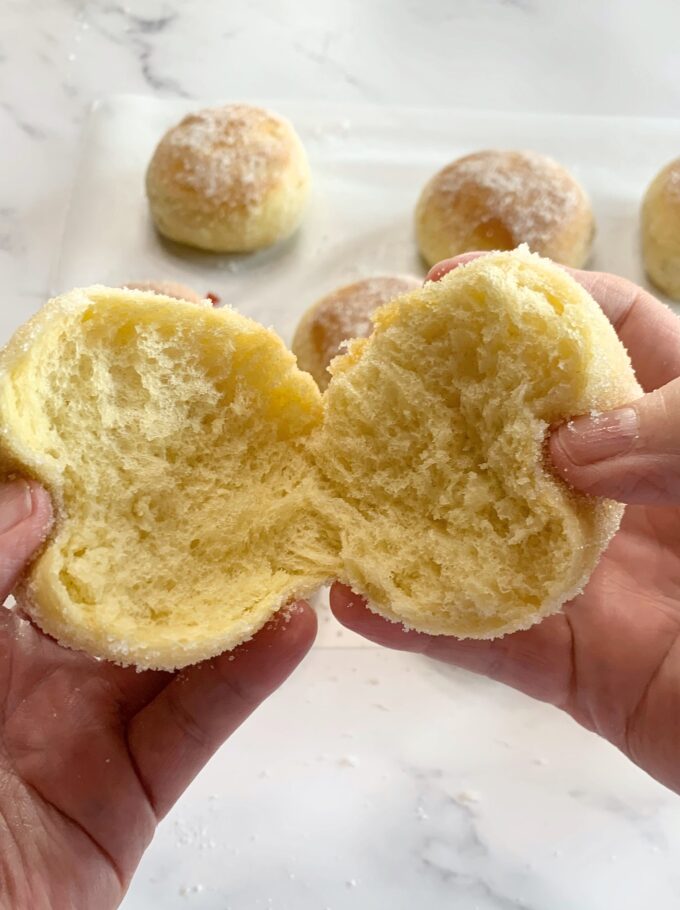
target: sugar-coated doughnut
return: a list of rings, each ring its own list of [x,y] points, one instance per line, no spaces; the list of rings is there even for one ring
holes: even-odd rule
[[[423,282],[413,276],[378,276],[357,281],[339,288],[320,299],[305,312],[297,328],[291,348],[298,359],[298,366],[312,375],[321,389],[325,389],[330,379],[328,367],[332,359],[339,353],[344,342],[353,338],[367,337],[372,331],[372,314],[381,306],[399,295],[414,289]]]
[[[565,168],[549,157],[530,151],[504,151],[486,150],[467,155],[448,164],[425,185],[416,208],[416,234],[422,256],[430,266],[444,259],[475,250],[510,250],[525,242],[531,250],[565,265],[581,268],[588,260],[594,235],[594,220],[589,200],[583,188]]]
[[[123,664],[170,669],[214,656],[252,636],[279,607],[336,577],[367,597],[376,612],[425,632],[487,639],[533,625],[581,590],[622,517],[621,505],[573,492],[544,464],[544,438],[550,426],[575,415],[618,407],[641,394],[625,350],[599,306],[564,270],[521,250],[482,257],[377,309],[371,337],[349,341],[348,351],[331,362],[332,379],[324,395],[274,333],[228,308],[215,309],[153,294],[96,287],[72,292],[49,302],[0,355],[0,479],[22,471],[49,489],[57,512],[52,534],[15,593],[21,608],[59,642]]]
[[[273,112],[243,104],[231,104],[190,114],[165,134],[157,147],[147,170],[146,186],[152,217],[159,232],[171,240],[212,252],[249,252],[266,247],[290,235],[300,224],[308,192],[309,169],[304,149],[291,123]]]
[[[680,157],[664,167],[649,186],[643,201],[641,217],[642,245],[645,269],[650,280],[664,293],[675,300],[680,300]]]

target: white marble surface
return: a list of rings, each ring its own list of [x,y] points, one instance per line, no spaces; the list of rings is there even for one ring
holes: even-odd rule
[[[488,682],[411,657],[376,650],[322,647],[314,652],[294,678],[225,746],[161,827],[126,900],[128,910],[157,906],[244,910],[371,910],[381,907],[476,910],[636,910],[640,907],[671,908],[680,904],[680,801],[561,714]],[[3,337],[44,300],[77,162],[79,132],[92,99],[116,91],[168,97],[236,97],[551,112],[675,116],[680,110],[680,7],[675,0],[639,4],[625,0],[420,0],[271,0],[114,3],[103,0],[5,0],[0,6],[0,328]],[[325,623],[324,642],[332,643],[336,631]]]

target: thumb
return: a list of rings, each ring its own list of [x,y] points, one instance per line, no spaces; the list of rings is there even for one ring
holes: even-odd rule
[[[680,505],[680,378],[626,406],[600,415],[576,418],[556,430],[550,441],[550,452],[556,468],[566,481],[582,492],[608,497],[625,503],[655,505]]]
[[[1,604],[14,587],[26,564],[44,539],[51,523],[52,513],[50,499],[47,493],[35,483],[21,479],[16,479],[0,485],[0,602]]]

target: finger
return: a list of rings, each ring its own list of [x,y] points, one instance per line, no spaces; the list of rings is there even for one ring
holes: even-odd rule
[[[3,748],[18,776],[55,811],[78,824],[108,856],[124,882],[127,877],[125,870],[134,868],[152,836],[157,820],[145,797],[145,791],[131,763],[124,733],[127,710],[119,707],[119,689],[106,674],[111,665],[61,647],[15,613],[0,610],[8,614],[10,627],[0,630],[0,651],[6,631],[14,634],[8,642],[10,658],[4,667],[0,658],[0,683],[4,698]],[[139,685],[152,684],[155,678],[139,673]]]
[[[553,616],[529,630],[489,641],[458,639],[448,636],[433,636],[407,629],[400,624],[389,621],[368,610],[365,600],[345,586],[336,583],[330,591],[330,605],[335,616],[344,626],[378,644],[392,649],[423,654],[434,659],[478,673],[513,687],[533,697],[561,707],[565,707],[569,686],[568,667],[570,663],[571,635],[569,626],[563,615]]]
[[[0,610],[0,661],[10,650],[13,669],[27,690],[39,690],[44,680],[61,671],[68,675],[72,689],[70,699],[72,704],[90,699],[93,691],[116,703],[119,718],[131,717],[152,699],[172,679],[172,674],[160,671],[139,671],[133,667],[124,668],[105,661],[96,659],[83,652],[65,648],[30,622],[20,610]],[[65,718],[59,714],[58,725],[68,730],[69,737],[76,734],[70,723],[75,720],[76,712],[71,710]],[[6,706],[9,712],[16,707],[12,689],[6,692]],[[0,670],[0,688],[2,685],[2,674]]]
[[[674,313],[651,294],[627,279],[604,273],[575,270],[568,270],[599,304],[611,322],[622,342],[629,352],[638,380],[645,391],[652,391],[666,384],[680,375],[680,321]]]
[[[121,668],[63,647],[22,617],[18,611],[0,610],[0,689],[3,693],[4,718],[3,745],[18,775],[57,811],[78,823],[107,854],[118,869],[134,868],[153,833],[157,819],[145,800],[145,792],[131,764],[123,730],[129,717],[166,687],[172,674]],[[115,795],[107,800],[107,791]]]
[[[17,479],[0,485],[0,601],[4,601],[14,587],[30,558],[45,539],[52,521],[52,509],[49,495],[36,482]]]
[[[485,252],[468,252],[449,259],[444,260],[432,267],[426,277],[425,281],[437,281],[459,266],[478,258],[488,254]]]
[[[573,486],[584,492],[617,500],[624,503],[654,505],[680,505],[680,378],[659,389],[646,395],[627,406],[598,416],[577,418],[562,426],[553,433],[549,443],[552,460],[559,473]]]
[[[234,651],[181,672],[158,696],[130,722],[128,742],[143,784],[158,818],[164,815],[215,751],[262,702],[283,683],[309,650],[316,634],[316,614],[306,603],[300,603],[282,611],[251,640]]]

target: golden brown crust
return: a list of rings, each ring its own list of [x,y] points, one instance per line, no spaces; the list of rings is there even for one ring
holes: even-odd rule
[[[171,178],[173,188],[179,196],[190,197],[193,205],[208,210],[221,206],[232,208],[258,206],[280,178],[290,157],[290,150],[287,145],[287,124],[266,110],[239,104],[203,110],[189,115],[165,134],[157,148],[149,169],[150,180]]]
[[[290,123],[272,112],[245,104],[233,104],[191,113],[165,134],[156,149],[147,171],[146,184],[151,211],[158,230],[168,238],[204,249],[221,252],[246,252],[266,246],[291,233],[299,223],[307,193],[308,167],[304,150]]]
[[[373,327],[371,316],[381,306],[398,296],[415,289],[423,282],[412,276],[379,276],[360,280],[337,289],[322,298],[306,311],[299,324],[291,347],[298,359],[299,367],[312,375],[321,389],[326,388],[330,379],[328,367],[333,358],[340,352],[343,343],[351,339],[369,337]]]
[[[416,211],[416,230],[422,255],[430,265],[449,257],[473,250],[510,250],[525,242],[532,250],[556,261],[575,267],[582,267],[588,259],[594,231],[594,221],[589,201],[583,189],[567,170],[552,159],[534,152],[486,150],[470,154],[447,165],[431,179],[422,192]]]
[[[642,244],[645,269],[650,280],[664,293],[675,300],[680,300],[680,157],[664,167],[648,188],[643,203],[641,217]]]

